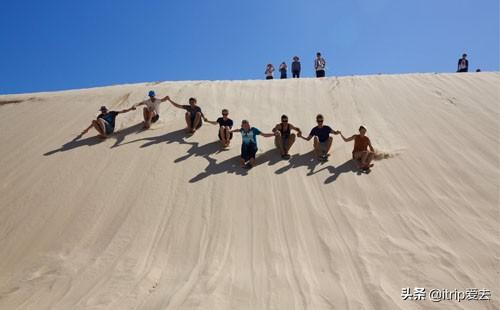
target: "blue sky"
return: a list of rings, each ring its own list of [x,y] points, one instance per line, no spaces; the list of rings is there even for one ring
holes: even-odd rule
[[[419,72],[455,72],[457,59],[464,51],[469,54],[471,69],[480,68],[484,71],[499,71],[499,0],[489,0],[252,0],[170,1],[88,0],[84,1],[50,0],[0,1],[0,94],[56,90],[139,82],[173,80],[204,80],[263,79],[266,63],[278,65],[282,61],[289,61],[296,54],[302,59],[303,76],[313,76],[312,64],[316,51],[321,51],[328,62],[327,75],[346,75]]]

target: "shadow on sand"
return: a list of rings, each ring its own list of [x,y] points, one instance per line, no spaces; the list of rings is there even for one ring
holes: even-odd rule
[[[319,170],[316,172],[319,172],[323,170],[328,170],[332,175],[327,178],[324,182],[324,184],[328,184],[333,182],[337,180],[337,179],[341,174],[348,173],[357,173],[357,175],[361,175],[362,174],[359,170],[354,160],[351,159],[336,167],[330,165]]]
[[[70,141],[66,143],[59,148],[48,152],[43,154],[45,156],[49,156],[59,152],[63,152],[71,150],[79,147],[86,146],[92,146],[100,143],[106,141],[96,136],[89,137],[82,140],[82,133]],[[129,127],[116,132],[107,139],[114,139],[116,140],[114,144],[111,148],[115,147],[122,143],[126,136],[130,134],[140,132],[142,128],[142,123]]]

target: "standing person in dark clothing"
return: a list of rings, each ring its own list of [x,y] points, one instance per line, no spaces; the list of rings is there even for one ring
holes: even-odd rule
[[[86,134],[93,126],[99,133],[98,138],[105,139],[114,132],[115,124],[115,120],[118,114],[125,113],[136,109],[135,106],[131,107],[131,108],[120,111],[110,111],[104,105],[100,109],[100,113],[95,121],[94,119],[91,124],[86,129],[82,131],[82,135]]]
[[[166,99],[174,106],[178,108],[186,110],[185,117],[186,122],[187,126],[185,131],[192,134],[198,129],[202,126],[202,118],[204,118],[201,108],[197,106],[197,102],[196,98],[189,98],[189,105],[181,105],[173,101],[167,95]]]
[[[266,79],[267,80],[273,79],[273,74],[275,70],[273,65],[272,64],[268,64],[265,71]]]
[[[301,62],[300,64],[299,58],[298,56],[294,56],[293,59],[291,71],[292,71],[292,77],[295,78],[300,78],[301,66]]]
[[[322,57],[320,52],[319,52],[315,55],[317,56],[314,63],[314,67],[316,72],[316,77],[321,78],[321,77],[325,77],[326,62],[324,58]]]
[[[458,65],[457,72],[468,72],[469,63],[467,59],[467,54],[464,53],[462,56],[462,58],[458,60]]]
[[[204,120],[208,123],[215,125],[219,124],[219,131],[218,136],[221,143],[224,148],[228,147],[232,138],[233,134],[232,135],[231,130],[233,126],[233,121],[229,118],[228,117],[228,113],[229,113],[227,109],[223,109],[222,112],[222,117],[219,117],[216,121],[212,121],[208,120],[205,116]]]
[[[285,62],[282,62],[279,68],[280,74],[280,79],[287,79],[287,66]]]

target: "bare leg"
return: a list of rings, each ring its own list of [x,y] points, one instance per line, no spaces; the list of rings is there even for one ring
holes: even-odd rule
[[[245,161],[241,156],[240,159],[240,163],[243,168],[245,165]]]
[[[231,135],[230,131],[228,127],[224,127],[224,132],[226,140],[226,146],[229,146],[230,142]]]
[[[279,132],[278,131],[275,137],[275,144],[277,147],[279,151],[281,156],[284,156],[286,154],[286,150],[284,148],[281,133]]]
[[[328,155],[329,151],[330,150],[332,145],[333,139],[332,137],[329,137],[327,141],[327,148],[325,152],[325,155]]]
[[[201,113],[199,112],[197,112],[195,116],[195,117],[194,121],[192,125],[191,132],[193,132],[194,133],[197,129],[201,121]]]
[[[221,144],[224,148],[227,144],[226,138],[225,131],[224,127],[220,127],[219,131],[220,141]]]
[[[185,120],[187,125],[186,130],[186,132],[192,132],[192,127],[190,113],[188,112],[186,112],[185,116]]]
[[[149,129],[151,124],[152,116],[153,118],[153,113],[149,111],[150,110],[146,107],[143,109],[144,125],[143,127],[146,129]]]
[[[320,143],[318,137],[315,136],[313,142],[315,156],[319,158],[321,155]]]
[[[255,166],[256,159],[254,158],[250,158],[249,162],[250,166],[253,166],[251,167]]]
[[[288,141],[287,147],[286,145],[284,152],[285,150],[285,154],[288,154],[290,149],[292,148],[290,147],[294,144],[296,137],[296,135],[294,134],[290,134]]]
[[[93,127],[98,131],[100,139],[101,138],[107,138],[107,136],[105,130],[105,125],[103,120],[99,119],[100,120],[93,120],[92,123]]]

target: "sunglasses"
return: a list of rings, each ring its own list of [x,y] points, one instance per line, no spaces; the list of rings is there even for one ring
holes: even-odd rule
[[[317,121],[318,123],[322,123],[324,121],[322,119],[318,119]]]
[[[222,113],[223,116],[227,116],[229,114],[227,113]]]
[[[284,122],[288,122],[288,119],[283,119],[280,121]]]

